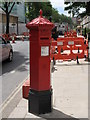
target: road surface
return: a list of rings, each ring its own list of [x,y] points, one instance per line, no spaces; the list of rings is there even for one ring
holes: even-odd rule
[[[12,44],[14,52],[13,61],[11,62],[4,61],[2,64],[2,102],[4,102],[15,89],[24,79],[26,79],[29,74],[29,41],[15,41],[17,42]]]

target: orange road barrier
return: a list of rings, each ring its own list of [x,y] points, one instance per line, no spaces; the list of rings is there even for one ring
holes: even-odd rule
[[[10,34],[2,34],[2,37],[7,41],[11,40]]]
[[[88,41],[86,40],[82,37],[66,37],[64,38],[57,38],[57,41],[54,41],[54,39],[52,39],[51,46],[51,59],[54,60],[61,60],[65,61],[70,60],[77,60],[77,63],[79,63],[78,59],[87,58],[88,58]]]
[[[14,33],[10,34],[2,34],[2,36],[6,41],[10,41],[11,39],[12,43],[15,43],[16,38],[16,34]]]
[[[23,32],[24,37],[25,36],[29,36],[29,32]]]
[[[77,37],[77,35],[76,31],[70,30],[72,31],[69,31],[64,33],[64,37]]]

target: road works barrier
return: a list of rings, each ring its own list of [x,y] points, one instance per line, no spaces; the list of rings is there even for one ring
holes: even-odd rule
[[[10,34],[2,34],[2,37],[7,41],[12,41],[12,43],[15,43],[16,38],[16,34],[14,33]]]
[[[10,36],[10,34],[2,34],[2,37],[7,41],[8,40],[12,40]]]
[[[77,35],[76,31],[70,30],[72,31],[69,31],[64,33],[64,37],[77,37]]]
[[[87,58],[88,58],[88,42],[85,38],[84,40],[84,37],[65,37],[63,38],[57,38],[57,41],[55,41],[52,37],[51,48],[51,59],[54,60],[61,60],[65,61],[70,60],[77,60],[77,63],[79,63],[78,59]]]

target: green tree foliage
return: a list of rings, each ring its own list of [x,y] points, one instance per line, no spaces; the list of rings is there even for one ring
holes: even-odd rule
[[[40,3],[36,2],[29,3],[31,2],[27,3],[26,4],[26,9],[27,7],[26,13],[26,17],[29,18],[30,21],[35,18],[39,16],[39,10],[42,9],[43,11],[43,16],[44,16],[49,19],[51,15],[52,16],[52,20],[55,24],[55,22],[61,23],[62,22],[67,22],[68,24],[72,24],[72,19],[71,18],[66,16],[62,14],[60,15],[57,9],[53,8],[50,2],[38,2]]]
[[[63,22],[68,23],[72,28],[73,23],[71,18],[66,16],[67,15],[62,14],[60,15],[56,9],[52,8],[52,18],[53,22],[56,22],[61,23]]]
[[[73,24],[72,20],[69,16],[68,18],[67,16],[62,14],[61,16],[60,14],[61,21],[63,22],[67,22],[69,24]]]
[[[69,2],[65,2],[63,3],[68,6],[65,7],[66,12],[67,10],[70,15],[72,13],[73,16],[77,16],[80,15],[82,17],[86,15],[90,15],[90,2],[85,3],[87,2],[71,2],[73,3]],[[81,8],[85,8],[85,12],[84,10],[81,14],[80,11],[80,10]]]
[[[43,16],[44,16],[48,18],[52,15],[52,6],[50,2],[38,2],[40,3],[36,2],[31,2],[33,3],[26,3],[26,7],[29,9],[26,11],[26,17],[29,18],[30,21],[35,18],[39,16],[39,12],[41,8],[43,12]]]
[[[35,18],[39,16],[39,10],[42,9],[43,11],[43,16],[44,16],[49,19],[51,15],[52,19],[52,22],[57,23],[55,22],[60,23],[65,22],[71,25],[72,23],[72,19],[71,18],[66,16],[62,14],[60,15],[57,9],[53,8],[50,2],[38,2],[40,3],[36,2],[31,2],[33,3],[26,3],[27,10],[26,13],[26,17],[29,18],[30,21]]]
[[[56,9],[52,8],[52,21],[55,22],[61,22],[60,15]]]

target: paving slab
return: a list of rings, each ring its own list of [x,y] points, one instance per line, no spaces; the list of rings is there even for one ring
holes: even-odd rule
[[[41,115],[38,116],[30,113],[28,113],[28,100],[22,98],[21,100],[14,110],[15,111],[12,111],[9,117],[10,118],[37,118],[41,119],[54,118],[88,118],[88,66],[89,66],[88,62],[87,62],[83,60],[79,60],[80,62],[79,66],[78,64],[77,66],[76,61],[69,62],[65,62],[57,61],[55,67],[54,65],[54,70],[52,74],[51,75],[51,82],[53,90],[53,109],[52,113],[45,114]]]

